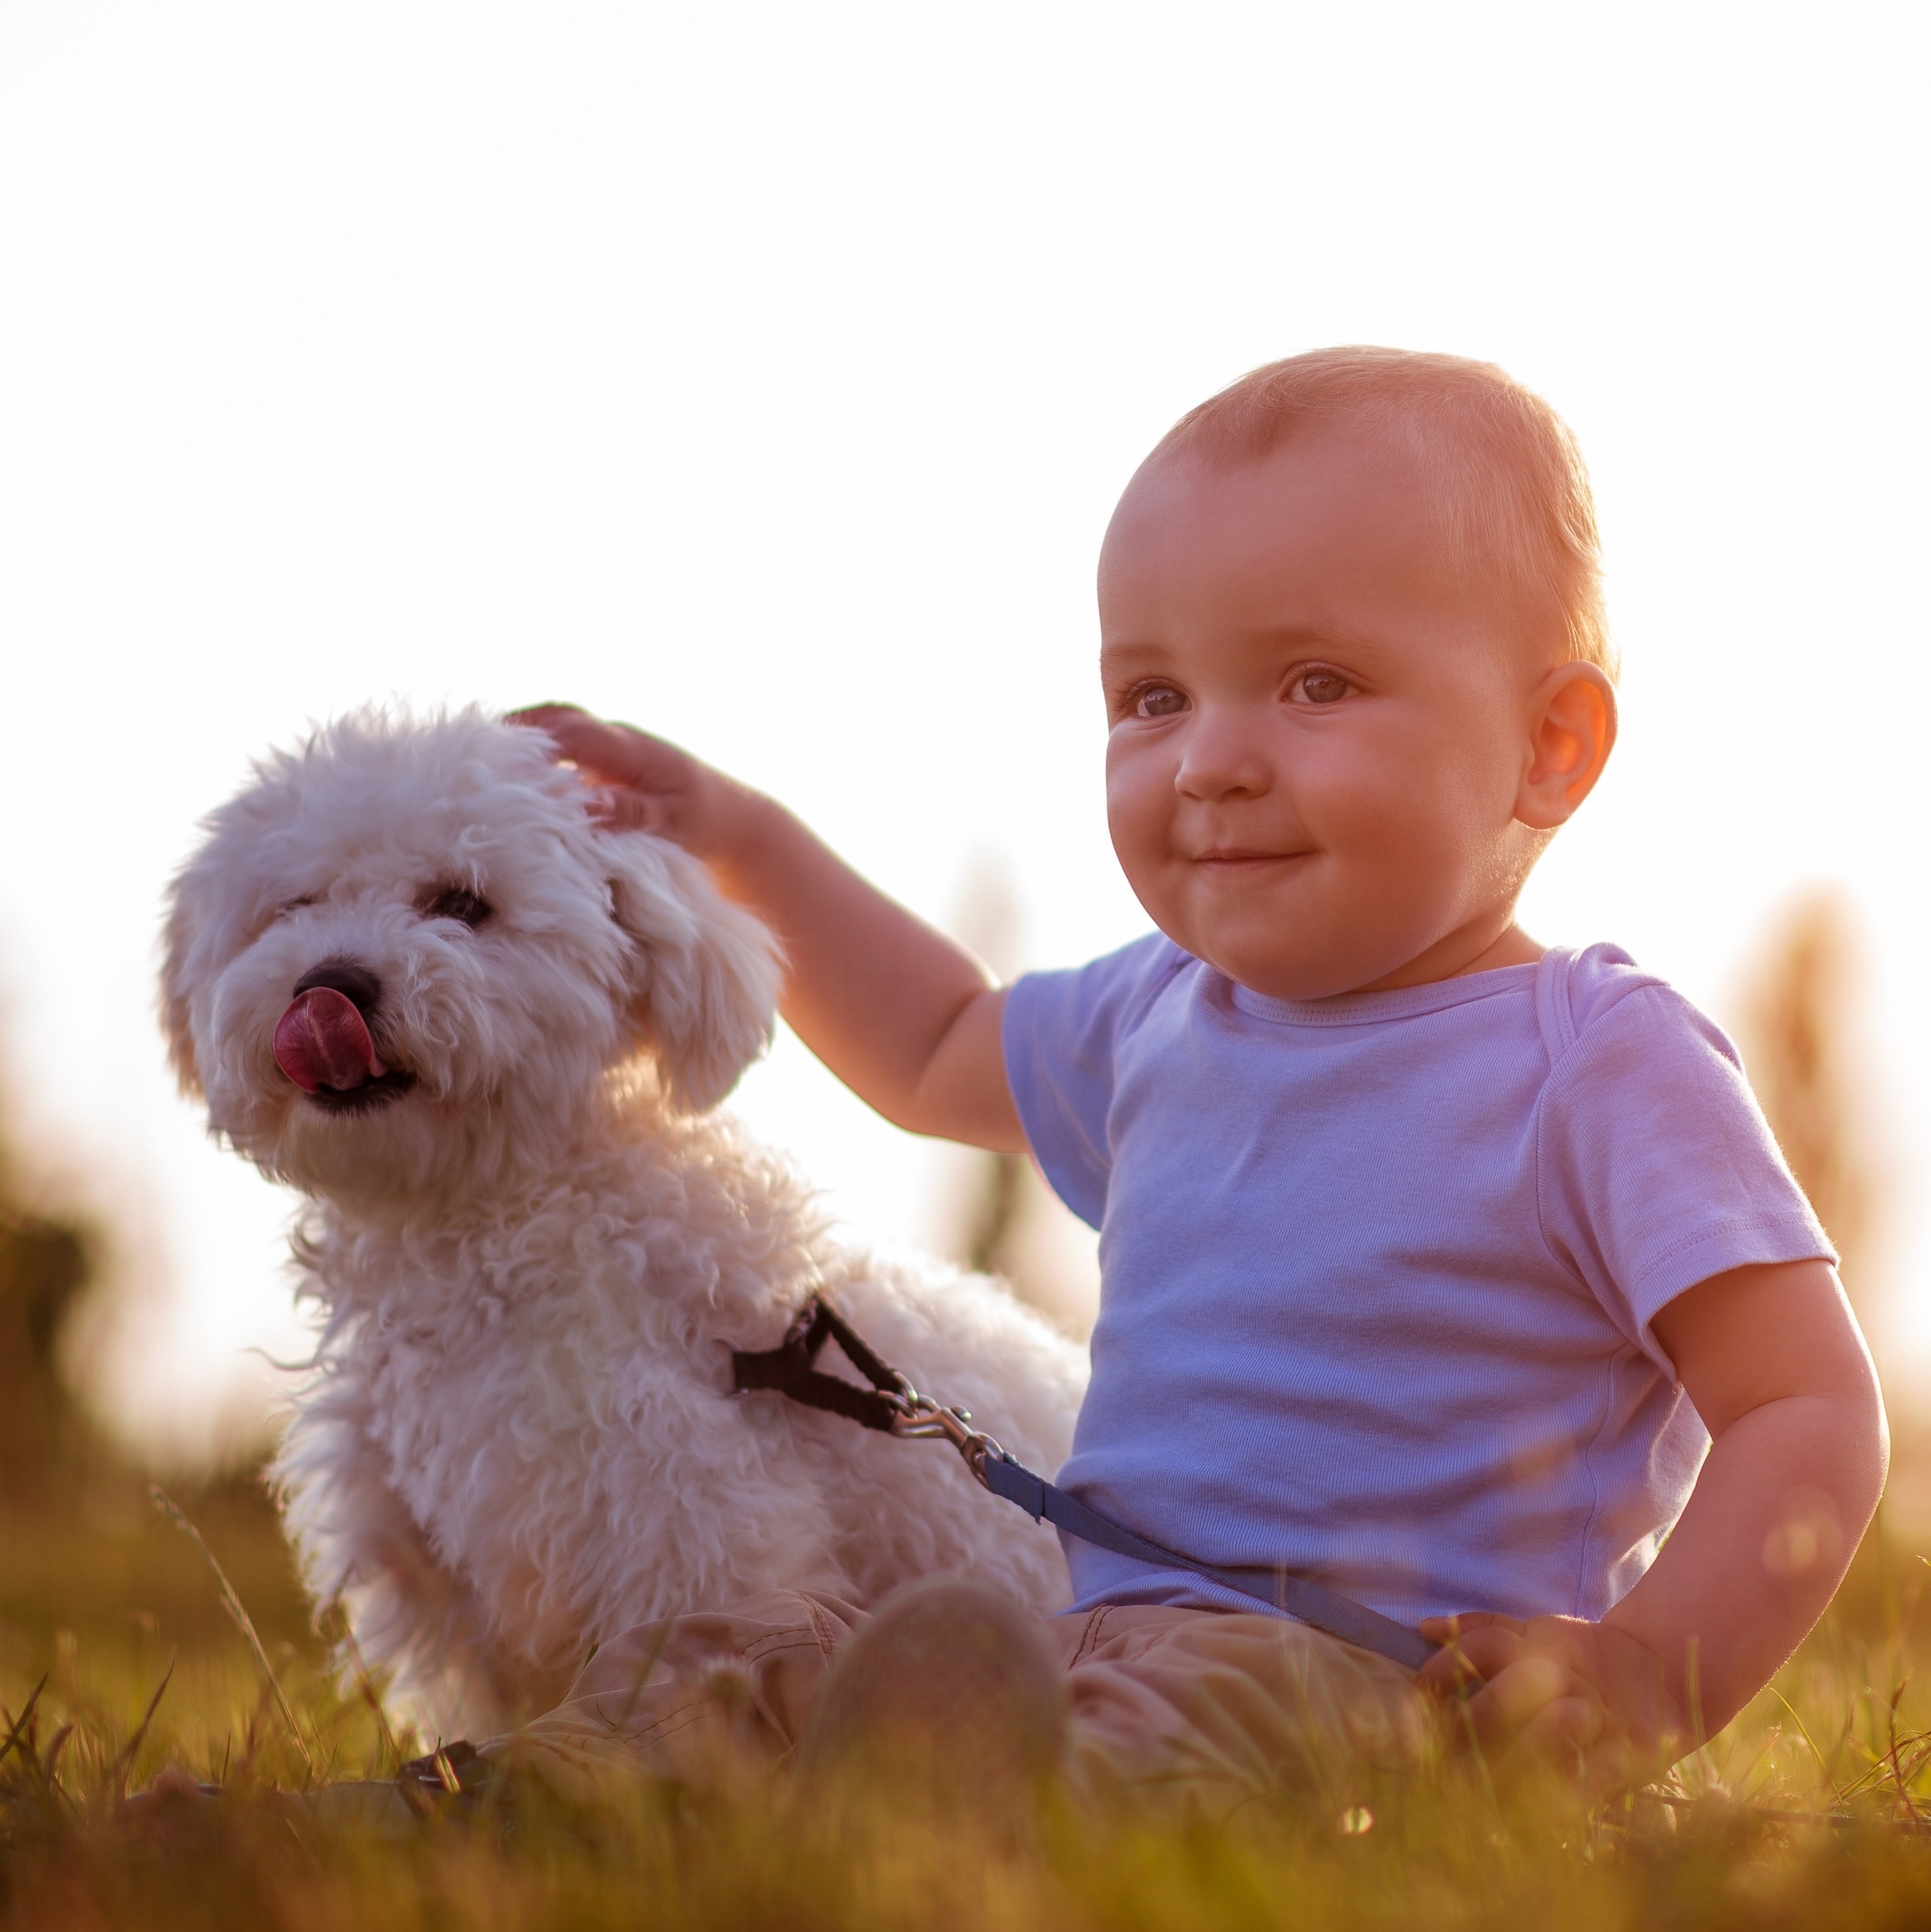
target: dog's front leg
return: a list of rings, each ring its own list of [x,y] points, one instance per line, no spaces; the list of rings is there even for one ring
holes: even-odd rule
[[[355,1648],[341,1660],[345,1676],[365,1665],[395,1715],[445,1738],[489,1735],[503,1727],[550,1688],[520,1685],[518,1671],[496,1643],[485,1606],[465,1582],[446,1565],[389,1482],[369,1426],[371,1418],[350,1377],[326,1383],[293,1423],[272,1474],[305,1582],[317,1606],[341,1604]]]

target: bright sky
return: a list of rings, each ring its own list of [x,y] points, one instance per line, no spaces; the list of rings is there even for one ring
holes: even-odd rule
[[[1594,470],[1626,680],[1626,734],[1608,779],[1534,885],[1530,923],[1551,942],[1613,938],[1719,1011],[1775,908],[1806,881],[1843,882],[1874,962],[1870,1017],[1903,1195],[1896,1271],[1902,1335],[1931,1330],[1931,1046],[1921,723],[1931,692],[1920,580],[1931,500],[1926,267],[1929,16],[1921,7],[1071,4],[795,6],[0,0],[0,648],[5,650],[0,1002],[28,1150],[117,1226],[129,1269],[164,1292],[113,1372],[130,1424],[192,1438],[237,1385],[245,1343],[293,1347],[277,1254],[286,1202],[202,1138],[167,1083],[151,1012],[157,909],[167,875],[254,754],[368,698],[500,704],[563,695],[662,730],[784,797],[884,886],[941,920],[990,854],[1017,880],[1031,964],[1073,963],[1145,929],[1105,842],[1091,582],[1099,534],[1132,465],[1181,410],[1258,362],[1334,341],[1383,342],[1492,358],[1544,392],[1575,426]],[[874,1121],[787,1044],[743,1099],[865,1232],[915,1239],[932,1217],[931,1153]]]

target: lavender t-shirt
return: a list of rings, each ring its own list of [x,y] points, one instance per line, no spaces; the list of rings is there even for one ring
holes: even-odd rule
[[[1682,998],[1611,946],[1416,988],[1298,1003],[1258,996],[1155,934],[1077,970],[1026,976],[1011,989],[1004,1022],[1006,1067],[1031,1146],[1056,1191],[1099,1232],[1103,1287],[1089,1393],[1061,1483],[1088,1504],[1166,1546],[1218,1566],[1288,1566],[1404,1620],[1473,1609],[1599,1617],[1638,1580],[1686,1500],[1708,1440],[1650,1326],[1658,1310],[1694,1284],[1740,1264],[1835,1257],[1781,1158],[1724,1034]],[[1182,1571],[1163,1571],[1068,1539],[1077,1606],[1148,1602],[1253,1610],[1254,1600]]]

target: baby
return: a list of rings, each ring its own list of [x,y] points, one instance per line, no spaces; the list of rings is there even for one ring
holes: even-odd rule
[[[1530,868],[1598,780],[1616,736],[1615,664],[1601,608],[1593,504],[1575,445],[1546,404],[1489,365],[1364,348],[1308,354],[1255,371],[1183,418],[1134,476],[1105,538],[1098,579],[1109,821],[1119,862],[1158,932],[1091,965],[993,986],[974,958],[875,890],[776,805],[656,740],[554,706],[524,714],[604,788],[612,815],[680,842],[780,933],[791,964],[785,1017],[840,1079],[903,1128],[1034,1157],[1068,1206],[1100,1230],[1103,1286],[1090,1388],[1062,1486],[1147,1539],[1209,1565],[1312,1576],[1441,1642],[1421,1687],[1471,1690],[1467,1720],[1488,1747],[1579,1765],[1596,1790],[1652,1773],[1734,1715],[1791,1652],[1830,1600],[1882,1488],[1888,1445],[1877,1384],[1821,1229],[1780,1158],[1724,1036],[1616,947],[1545,950],[1515,916]],[[1068,1542],[1077,1600],[1056,1630],[1074,1732],[1128,1778],[1289,1756],[1311,1711],[1342,1732],[1399,1734],[1406,1673],[1278,1617],[1225,1585]],[[863,1620],[833,1606],[831,1625],[796,1612],[812,1674]],[[766,1684],[773,1754],[791,1744],[811,1684]],[[704,1641],[752,1654],[785,1616],[765,1606],[742,1629],[710,1618]],[[550,1733],[581,1744],[597,1703],[590,1684]],[[639,1650],[674,1672],[678,1640],[659,1630]]]

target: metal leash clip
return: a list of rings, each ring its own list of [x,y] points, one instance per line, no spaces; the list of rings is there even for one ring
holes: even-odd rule
[[[975,1478],[985,1486],[984,1466],[987,1459],[1006,1460],[1006,1453],[995,1438],[970,1427],[971,1411],[944,1405],[920,1394],[900,1375],[896,1390],[882,1392],[897,1406],[890,1432],[902,1438],[944,1438],[957,1449]]]

